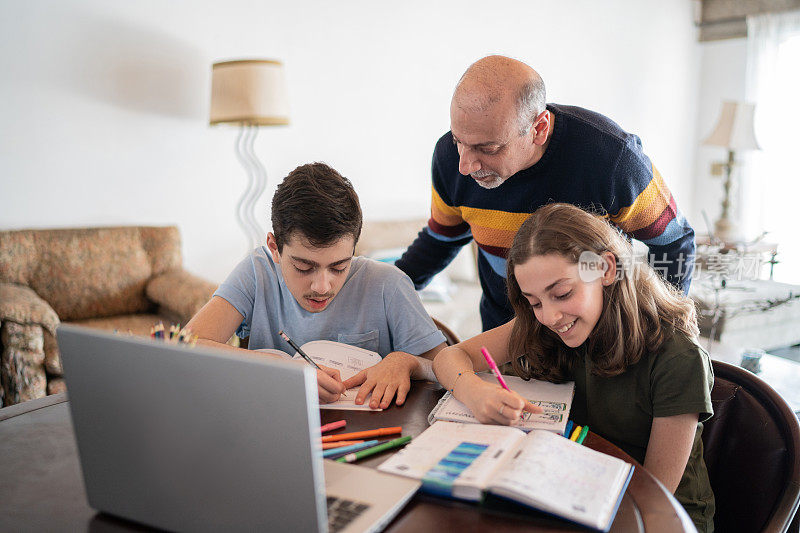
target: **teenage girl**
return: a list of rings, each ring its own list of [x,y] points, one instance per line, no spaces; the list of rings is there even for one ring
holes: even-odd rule
[[[640,462],[676,496],[701,532],[713,531],[714,499],[703,458],[702,423],[713,415],[710,397],[713,375],[709,357],[697,341],[698,332],[694,303],[660,278],[649,265],[633,261],[631,244],[605,220],[569,204],[549,204],[537,210],[523,223],[515,237],[507,259],[508,296],[516,315],[510,322],[439,352],[433,364],[437,378],[484,423],[511,424],[525,411],[540,411],[521,396],[478,378],[473,372],[488,369],[480,348],[485,346],[498,364],[509,362],[520,376],[556,382],[574,380],[576,387],[570,416],[578,425],[586,425]]]

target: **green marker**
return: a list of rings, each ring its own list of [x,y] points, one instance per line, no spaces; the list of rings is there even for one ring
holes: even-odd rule
[[[588,433],[588,427],[586,424],[582,429],[576,441],[578,444],[582,444]]]
[[[412,437],[410,436],[406,436],[391,440],[370,448],[352,453],[336,459],[334,461],[345,463],[343,462],[351,463],[363,458],[379,453],[386,450],[402,446],[409,442]]]

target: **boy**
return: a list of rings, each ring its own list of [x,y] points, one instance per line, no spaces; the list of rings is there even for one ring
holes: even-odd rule
[[[445,346],[444,338],[424,309],[409,278],[395,267],[353,255],[362,227],[362,215],[358,198],[349,180],[322,162],[297,167],[278,186],[272,202],[272,232],[267,234],[267,246],[258,248],[239,264],[187,326],[198,335],[202,344],[224,347],[233,333],[242,338],[249,336],[249,349],[287,348],[278,332],[285,328],[299,345],[312,340],[332,340],[378,352],[383,361],[343,382],[337,370],[324,367],[317,372],[319,400],[324,403],[336,401],[347,388],[361,385],[355,400],[360,405],[371,392],[370,408],[387,408],[395,396],[397,405],[402,404],[410,387],[410,379],[434,379],[429,361]]]

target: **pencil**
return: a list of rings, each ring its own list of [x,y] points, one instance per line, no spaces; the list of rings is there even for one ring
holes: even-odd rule
[[[309,363],[317,369],[322,370],[317,363],[312,360],[282,329],[277,333]]]
[[[309,363],[313,366],[318,370],[322,370],[321,369],[318,364],[311,359],[311,357],[306,354],[283,330],[279,330],[278,334]],[[346,390],[342,394],[342,396],[347,397]]]
[[[363,458],[391,449],[402,446],[409,442],[412,437],[410,436],[406,436],[391,440],[379,445],[352,453],[336,459],[337,462],[347,463],[351,463]]]
[[[570,435],[570,440],[575,441],[577,441],[578,436],[579,436],[582,429],[582,427],[578,425],[575,425],[571,437]]]
[[[568,420],[563,436],[566,438],[569,438],[573,427],[574,422],[572,420]]]
[[[344,440],[349,440],[390,435],[400,433],[402,432],[402,427],[390,427],[364,431],[324,436],[322,438],[322,443]]]
[[[581,431],[576,441],[578,444],[582,444],[586,437],[588,433],[588,426],[584,426]]]

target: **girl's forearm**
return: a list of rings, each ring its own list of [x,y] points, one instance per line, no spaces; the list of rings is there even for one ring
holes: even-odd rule
[[[474,363],[465,351],[455,345],[443,349],[435,358],[433,364],[433,370],[439,383],[448,390],[454,391],[455,387],[468,375],[474,376]]]

